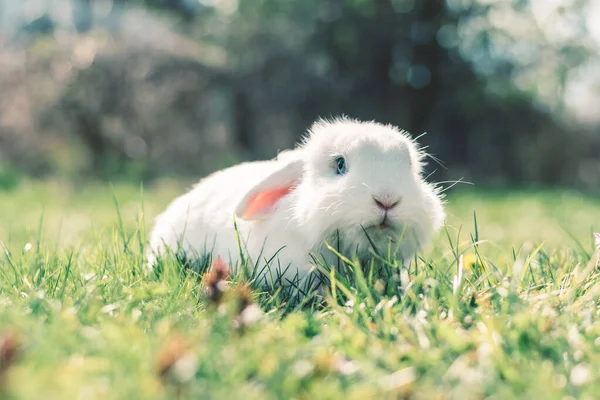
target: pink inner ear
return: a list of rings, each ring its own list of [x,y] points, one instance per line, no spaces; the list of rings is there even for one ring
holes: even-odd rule
[[[294,185],[291,185],[264,191],[252,195],[249,200],[243,215],[244,218],[251,218],[267,211],[271,208],[283,197],[292,191]]]

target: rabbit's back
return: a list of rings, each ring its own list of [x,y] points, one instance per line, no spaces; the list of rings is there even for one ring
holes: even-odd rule
[[[188,192],[174,200],[162,214],[158,216],[151,237],[151,253],[149,257],[150,265],[154,264],[155,256],[165,253],[168,248],[174,253],[180,252],[187,253],[214,253],[226,258],[234,263],[238,261],[239,256],[236,250],[238,246],[234,224],[234,213],[236,204],[249,189],[273,170],[276,161],[272,161],[249,162],[237,165],[221,171],[216,172],[203,179]],[[242,237],[247,234],[245,224],[238,222],[238,232]]]

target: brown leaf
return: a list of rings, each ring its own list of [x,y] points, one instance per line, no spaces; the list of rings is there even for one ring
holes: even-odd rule
[[[205,283],[209,298],[212,303],[219,304],[226,290],[227,284],[226,280],[229,276],[229,269],[226,263],[219,256],[214,262],[206,278]]]
[[[160,352],[158,356],[158,372],[161,378],[165,379],[176,363],[176,362],[184,356],[185,352],[185,345],[184,340],[180,337],[174,337],[166,343]]]
[[[0,374],[4,373],[5,371],[13,365],[17,358],[20,352],[21,348],[21,342],[17,336],[13,334],[4,334],[0,336]]]

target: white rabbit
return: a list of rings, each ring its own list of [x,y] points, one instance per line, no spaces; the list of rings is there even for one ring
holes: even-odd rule
[[[186,257],[194,257],[207,253],[236,265],[240,260],[239,242],[250,261],[248,267],[253,267],[259,257],[262,264],[274,257],[275,265],[286,271],[284,275],[305,277],[316,257],[335,265],[338,257],[324,246],[325,240],[335,247],[339,243],[342,255],[366,260],[371,256],[371,241],[387,254],[388,246],[393,242],[398,255],[407,261],[421,248],[426,245],[443,223],[445,216],[438,189],[423,180],[421,172],[424,154],[404,132],[392,126],[386,126],[373,122],[361,122],[343,117],[332,121],[318,121],[311,128],[301,144],[295,149],[282,152],[274,160],[244,163],[215,173],[200,181],[191,191],[176,199],[157,220],[151,239],[150,268],[167,247],[174,253],[183,252]],[[237,226],[238,241],[234,224],[234,215]]]

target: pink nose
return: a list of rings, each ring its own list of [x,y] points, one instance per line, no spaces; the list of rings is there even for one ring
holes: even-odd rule
[[[400,202],[401,198],[400,199],[392,200],[386,199],[385,201],[374,197],[373,198],[377,206],[382,209],[387,211],[388,210],[392,209],[397,206]]]

